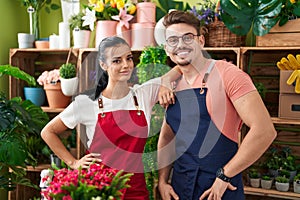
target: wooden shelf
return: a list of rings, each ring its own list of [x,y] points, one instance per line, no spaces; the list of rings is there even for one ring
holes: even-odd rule
[[[244,188],[244,192],[245,194],[261,196],[268,197],[273,197],[277,198],[286,199],[300,200],[300,194],[292,192],[281,192],[273,189],[267,190],[268,189],[257,188],[246,186]]]
[[[274,117],[271,118],[274,124],[287,124],[296,125],[300,125],[300,119],[289,119]]]

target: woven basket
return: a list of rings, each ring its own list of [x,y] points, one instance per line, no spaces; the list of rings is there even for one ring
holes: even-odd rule
[[[233,33],[228,29],[222,21],[215,20],[215,21],[207,26],[207,32],[205,36],[205,46],[210,47],[236,47],[245,46],[246,36],[240,36]]]

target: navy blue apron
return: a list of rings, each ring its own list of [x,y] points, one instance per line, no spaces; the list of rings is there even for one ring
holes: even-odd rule
[[[238,149],[238,144],[224,136],[217,128],[211,119],[207,109],[206,101],[207,89],[205,86],[208,76],[214,65],[215,61],[213,61],[210,65],[203,79],[202,88],[188,89],[176,92],[176,103],[169,106],[166,112],[166,120],[176,135],[176,154],[177,158],[174,163],[172,179],[171,183],[175,191],[179,196],[180,200],[198,200],[202,193],[211,187],[216,178],[216,171],[221,167],[222,167],[234,156]],[[237,187],[237,190],[233,191],[227,189],[222,198],[224,200],[244,200],[244,195],[242,178],[241,173],[232,178],[231,184]]]

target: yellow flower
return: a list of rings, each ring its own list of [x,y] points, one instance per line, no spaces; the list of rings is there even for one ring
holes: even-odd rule
[[[97,0],[89,0],[89,4],[96,4],[97,2]]]
[[[129,14],[133,15],[136,11],[136,6],[133,4],[132,4],[128,6],[127,10]]]
[[[104,8],[104,4],[103,1],[99,1],[96,3],[96,7],[95,5],[94,10],[97,12],[103,12]]]
[[[289,1],[293,4],[296,3],[296,0],[291,0]]]
[[[123,0],[116,0],[117,6],[118,11],[119,10],[123,9],[125,5],[125,1]]]
[[[117,5],[116,4],[115,0],[111,0],[110,3],[110,4],[112,8],[116,8]]]

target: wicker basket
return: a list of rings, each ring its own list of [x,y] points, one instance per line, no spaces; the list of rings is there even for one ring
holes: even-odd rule
[[[222,21],[215,20],[215,21],[207,26],[207,32],[205,36],[205,46],[208,47],[236,47],[245,46],[246,36],[240,36],[233,33],[228,29]]]

